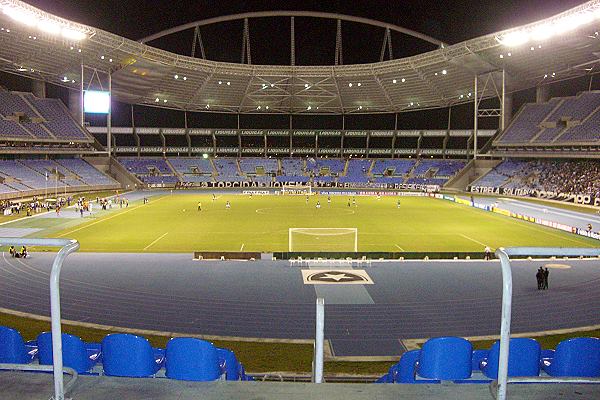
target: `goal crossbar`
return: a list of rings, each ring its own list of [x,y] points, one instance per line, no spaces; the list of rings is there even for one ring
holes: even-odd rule
[[[356,252],[358,251],[358,228],[324,228],[289,228],[288,237],[288,250],[293,252],[293,239],[294,233],[310,236],[336,236],[353,235],[353,251]]]

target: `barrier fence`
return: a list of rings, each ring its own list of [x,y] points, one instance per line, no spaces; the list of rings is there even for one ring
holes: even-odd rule
[[[499,361],[496,398],[499,400],[505,400],[507,395],[509,348],[512,302],[512,274],[510,257],[514,256],[523,258],[531,256],[544,257],[596,257],[600,256],[600,249],[588,248],[564,248],[542,247],[514,247],[510,248],[498,248],[495,253],[500,260],[502,271],[503,288],[502,299],[501,324],[500,340]],[[582,383],[598,383],[598,380],[589,379]],[[535,382],[549,382],[548,380],[540,379]],[[561,382],[561,378],[552,380],[555,382]],[[529,383],[534,382],[531,379]]]
[[[78,250],[80,246],[79,242],[75,240],[63,239],[46,239],[5,237],[7,238],[0,238],[0,246],[14,245],[17,246],[22,245],[29,246],[52,247],[61,247],[54,259],[51,271],[49,284],[50,292],[52,342],[53,356],[54,392],[54,400],[64,400],[64,375],[62,348],[61,316],[60,301],[60,290],[59,285],[61,269],[64,261],[68,255]]]

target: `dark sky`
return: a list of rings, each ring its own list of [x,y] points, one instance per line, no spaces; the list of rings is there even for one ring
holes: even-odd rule
[[[132,0],[27,0],[28,3],[60,16],[109,31],[136,40],[162,30],[186,23],[218,16],[254,11],[273,10],[305,10],[338,13],[364,17],[392,23],[427,34],[447,43],[454,43],[550,16],[583,3],[583,0],[439,0],[435,1],[401,0],[304,0],[300,1],[250,0],[244,1],[222,0],[199,0],[193,1],[163,0],[136,1]],[[335,42],[335,21],[296,18],[297,64],[332,64]],[[289,62],[289,23],[287,19],[262,19],[250,21],[252,55],[254,64],[285,64]],[[378,61],[383,30],[355,24],[346,24],[343,33],[344,64]],[[241,57],[242,22],[202,28],[207,57],[214,60],[239,62]],[[393,34],[394,57],[409,55],[433,49],[429,45],[399,34]],[[167,39],[156,41],[151,45],[189,55],[193,31],[187,31]]]

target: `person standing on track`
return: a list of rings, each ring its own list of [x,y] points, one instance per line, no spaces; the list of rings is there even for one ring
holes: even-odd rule
[[[543,270],[543,289],[546,290],[548,289],[548,284],[549,272],[548,268],[545,268],[545,270]]]
[[[488,261],[491,259],[491,248],[488,246],[486,246],[484,250],[484,258],[487,262]]]
[[[542,290],[543,288],[544,277],[544,273],[542,267],[540,267],[537,271],[536,275],[537,283],[537,288],[538,290]]]

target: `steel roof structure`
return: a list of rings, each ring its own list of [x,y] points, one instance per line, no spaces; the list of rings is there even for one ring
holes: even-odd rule
[[[491,85],[480,85],[476,97],[474,91],[475,77],[494,72],[505,72],[505,89],[508,93],[552,82],[589,74],[600,60],[600,0],[594,0],[545,20],[450,45],[441,44],[437,50],[405,58],[366,64],[317,66],[278,66],[226,63],[179,55],[97,29],[60,18],[16,0],[0,0],[0,70],[13,73],[79,90],[81,86],[81,71],[85,68],[84,83],[91,79],[90,71],[111,75],[113,98],[122,102],[185,110],[236,113],[327,114],[378,113],[394,113],[412,110],[446,107],[471,101],[475,98],[496,97],[497,93]]]

